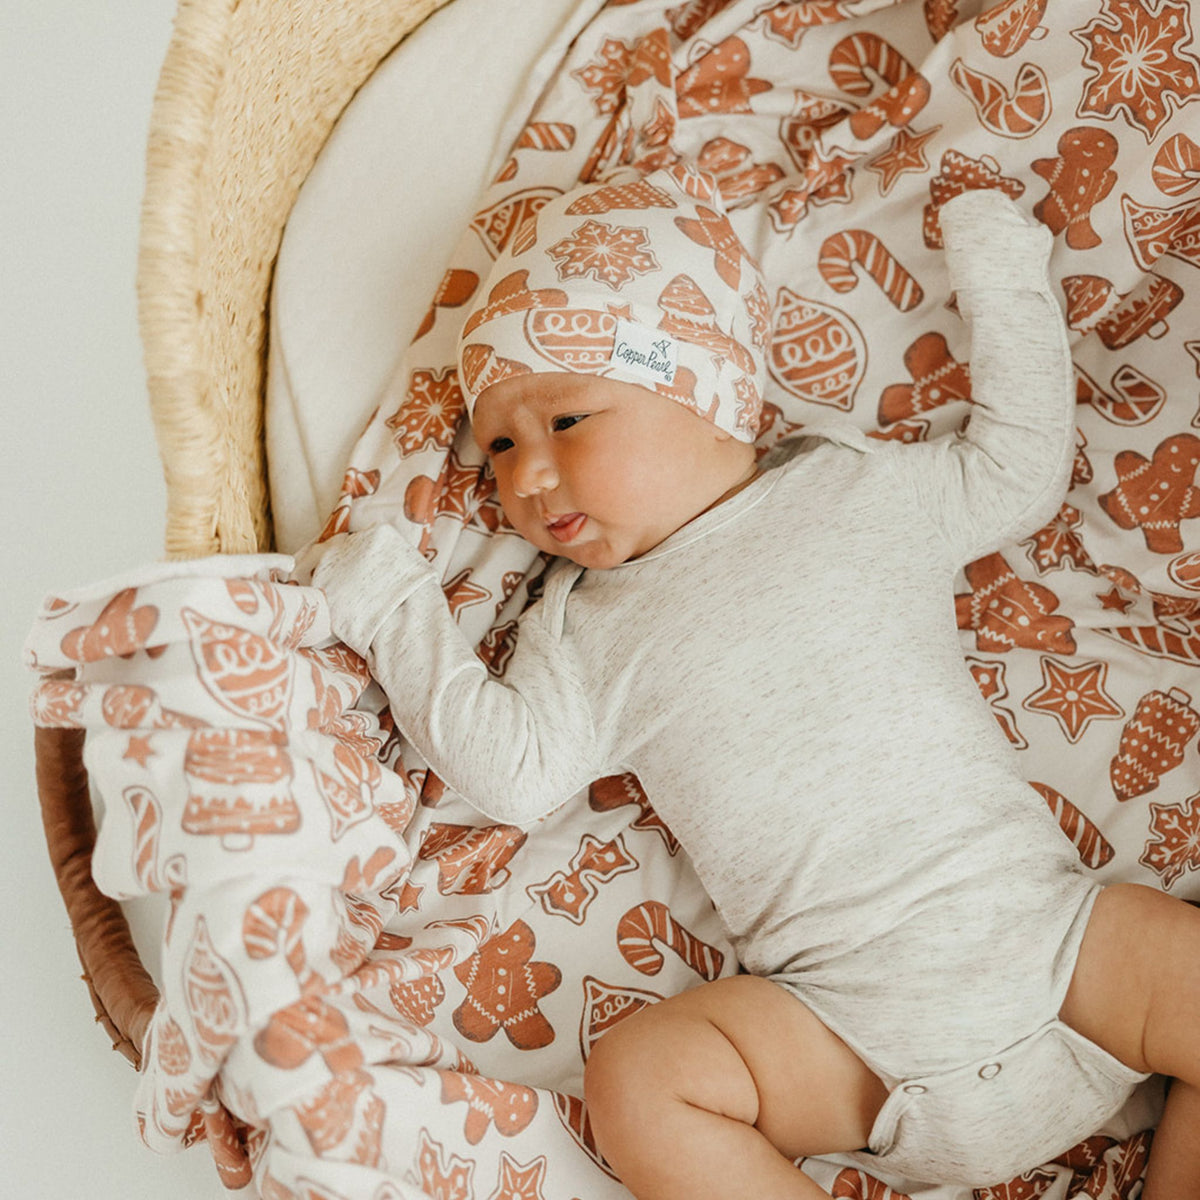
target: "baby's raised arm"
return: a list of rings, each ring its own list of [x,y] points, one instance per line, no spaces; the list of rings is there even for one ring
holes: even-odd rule
[[[1037,530],[1055,515],[1066,491],[1074,452],[1075,387],[1063,315],[1050,287],[1046,266],[1054,238],[1044,226],[1027,222],[1015,205],[998,191],[968,191],[944,205],[940,214],[947,266],[960,313],[972,328],[970,363],[973,407],[965,435],[912,447],[895,457],[900,470],[910,473],[925,511],[937,522],[962,562]]]
[[[504,682],[493,680],[457,625],[431,566],[393,527],[384,525],[345,538],[324,553],[312,580],[327,593],[334,633],[368,659],[372,674],[386,692],[397,726],[445,783],[491,819],[520,824],[545,816],[602,773],[593,722],[570,648],[544,620],[541,605],[530,609],[522,619],[520,636]]]

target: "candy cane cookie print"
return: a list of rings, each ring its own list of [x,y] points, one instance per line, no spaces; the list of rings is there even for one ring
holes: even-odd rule
[[[1166,398],[1164,391],[1127,364],[1117,370],[1113,377],[1111,392],[1106,390],[1080,368],[1075,366],[1077,403],[1090,405],[1095,411],[1113,424],[1127,426],[1143,425],[1154,419]]]
[[[548,121],[531,123],[524,129],[514,145],[514,152],[497,174],[495,183],[509,182],[519,174],[522,156],[516,152],[526,151],[559,152],[569,150],[574,146],[577,135],[576,127],[569,122]]]
[[[617,947],[625,961],[642,974],[655,975],[662,969],[665,959],[655,943],[668,947],[699,975],[710,982],[718,977],[724,964],[723,952],[699,939],[674,918],[665,904],[651,900],[630,909],[621,919],[617,927]]]
[[[818,255],[818,269],[831,288],[840,293],[852,292],[859,282],[853,266],[858,263],[894,306],[901,311],[910,311],[924,299],[923,289],[911,274],[904,268],[875,234],[861,229],[850,229],[832,235],[823,242]]]
[[[840,40],[831,50],[828,62],[829,76],[839,89],[857,98],[864,99],[881,87],[885,89],[893,87],[912,73],[912,67],[904,56],[882,37],[872,32],[860,31]]]
[[[339,497],[318,537],[318,542],[323,542],[339,533],[349,532],[350,524],[350,513],[354,500],[377,492],[381,482],[381,472],[376,469],[364,471],[354,467],[349,467],[344,474]]]
[[[1043,70],[1034,63],[1024,63],[1019,67],[1011,93],[997,80],[986,74],[968,67],[960,57],[951,65],[950,77],[956,88],[972,103],[981,125],[990,133],[1013,139],[1027,138],[1037,132],[1050,117],[1052,106],[1049,83]]]
[[[159,869],[159,856],[163,820],[161,806],[151,789],[135,785],[123,789],[122,797],[129,810],[133,821],[134,839],[132,854],[133,876],[144,893],[166,890],[168,873]],[[170,869],[169,877],[179,878],[183,864],[182,856],[176,855],[169,860]]]
[[[581,1098],[556,1090],[552,1095],[556,1115],[564,1128],[592,1163],[607,1176],[616,1180],[615,1174],[598,1152],[587,1110]]]
[[[1031,782],[1031,786],[1043,797],[1064,834],[1076,849],[1082,863],[1090,869],[1097,870],[1108,864],[1115,856],[1115,849],[1092,820],[1054,788],[1039,782]]]
[[[284,959],[302,990],[306,990],[320,983],[319,975],[308,967],[304,942],[304,928],[311,911],[298,893],[287,887],[279,886],[267,890],[250,903],[244,914],[242,926],[243,946],[249,958],[256,961],[264,961],[279,955]]]
[[[560,189],[542,186],[530,188],[511,194],[478,214],[471,223],[472,230],[478,235],[489,255],[493,258],[499,257],[522,228],[551,199],[562,194]]]
[[[1160,147],[1155,156],[1152,171],[1152,177],[1157,188],[1166,195],[1181,196],[1200,186],[1200,146],[1185,134],[1176,134]]]

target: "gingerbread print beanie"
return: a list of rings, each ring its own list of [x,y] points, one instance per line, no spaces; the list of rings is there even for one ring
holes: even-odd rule
[[[561,372],[596,375],[644,387],[685,405],[740,441],[754,441],[761,409],[765,348],[770,330],[769,301],[759,267],[746,250],[726,216],[719,194],[704,174],[678,164],[642,177],[629,169],[552,199],[520,227],[493,267],[465,321],[459,345],[459,374],[469,413],[480,393],[492,384],[519,374]]]

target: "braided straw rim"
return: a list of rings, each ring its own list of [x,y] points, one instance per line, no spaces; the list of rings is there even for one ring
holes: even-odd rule
[[[171,42],[156,91],[149,133],[138,269],[139,318],[151,403],[167,487],[166,552],[171,559],[268,549],[271,539],[263,432],[263,409],[269,285],[285,222],[301,186],[339,114],[384,55],[446,0],[180,0]]]
[[[173,559],[268,549],[271,538],[263,428],[268,303],[272,272],[287,218],[300,188],[339,114],[386,54],[447,0],[181,0],[155,96],[149,133],[137,279],[140,325],[152,410],[167,487],[166,552]],[[38,788],[50,857],[69,916],[96,1013],[118,1051],[139,1067],[145,1034],[159,993],[138,956],[121,906],[97,890],[89,871],[96,835],[82,754],[82,730],[35,731]]]

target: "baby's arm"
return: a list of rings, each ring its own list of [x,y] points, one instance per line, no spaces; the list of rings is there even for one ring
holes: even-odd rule
[[[961,316],[971,325],[970,363],[973,405],[965,436],[929,443],[897,457],[916,482],[924,508],[938,521],[951,544],[964,562],[1035,531],[1054,516],[1066,492],[1074,453],[1075,391],[1070,353],[1061,309],[1050,289],[1046,266],[1054,238],[1044,226],[1027,222],[1016,207],[998,191],[969,191],[947,203],[940,212],[947,267]]]
[[[385,690],[397,726],[447,785],[492,819],[521,824],[546,815],[602,773],[594,726],[570,647],[544,623],[542,605],[533,606],[521,619],[519,640],[503,683],[493,680],[456,624],[433,570],[418,551],[389,525],[351,535],[325,553],[312,582],[326,592],[335,634],[367,658],[373,676]]]

